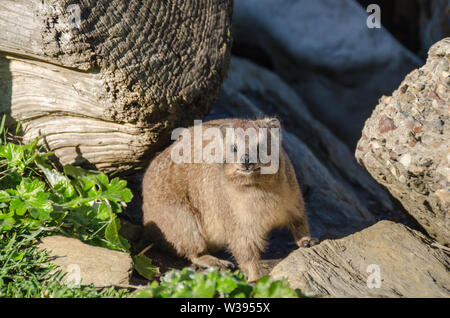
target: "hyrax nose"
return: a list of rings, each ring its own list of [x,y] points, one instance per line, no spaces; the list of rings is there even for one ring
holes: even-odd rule
[[[250,163],[250,158],[248,154],[244,154],[241,158],[239,162],[247,168],[251,167],[254,164]]]

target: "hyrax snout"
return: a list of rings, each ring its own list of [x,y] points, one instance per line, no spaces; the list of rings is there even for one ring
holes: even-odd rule
[[[280,122],[276,119],[268,118],[259,120],[225,119],[207,122],[200,126],[195,126],[180,132],[180,137],[169,147],[153,159],[145,174],[143,182],[143,219],[146,235],[152,242],[171,250],[188,259],[195,265],[203,267],[230,267],[231,263],[214,257],[210,254],[223,248],[228,248],[239,266],[248,277],[249,281],[254,281],[262,275],[259,260],[260,254],[265,247],[268,233],[275,228],[288,226],[298,245],[304,247],[314,244],[316,240],[310,238],[309,230],[302,197],[292,165],[280,142]]]

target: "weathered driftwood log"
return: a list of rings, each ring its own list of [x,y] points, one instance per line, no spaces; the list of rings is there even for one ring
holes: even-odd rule
[[[120,168],[126,170],[141,165],[168,140],[173,127],[191,124],[194,118],[202,118],[213,104],[227,71],[230,53],[232,0],[147,0],[143,1],[133,0],[1,0],[0,5],[0,113],[7,113],[15,121],[22,121],[25,141],[43,135],[42,141],[56,154],[61,163],[90,164],[101,170],[110,171]]]

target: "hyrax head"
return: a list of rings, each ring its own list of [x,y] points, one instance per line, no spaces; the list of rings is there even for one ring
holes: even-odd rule
[[[229,181],[245,184],[249,184],[268,181],[274,178],[278,173],[281,142],[280,122],[274,118],[266,118],[258,120],[242,120],[232,121],[220,125],[220,129],[223,140],[223,164],[225,176]]]

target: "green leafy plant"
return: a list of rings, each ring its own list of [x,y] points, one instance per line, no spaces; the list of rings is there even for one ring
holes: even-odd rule
[[[37,148],[38,139],[26,145],[21,145],[10,142],[0,145],[0,232],[8,231],[18,224],[24,224],[52,228],[56,231],[92,244],[118,250],[127,251],[130,247],[129,243],[119,235],[120,223],[116,216],[132,198],[132,193],[126,186],[126,181],[116,178],[110,179],[105,174],[87,170],[69,165],[64,167],[64,171],[60,172],[51,166],[46,160],[51,153],[40,153]]]
[[[223,272],[216,269],[198,273],[188,267],[182,270],[173,270],[167,273],[161,278],[161,282],[154,281],[146,288],[136,292],[131,296],[139,298],[146,298],[150,297],[159,298],[260,298],[292,298],[305,296],[298,290],[292,290],[286,280],[276,281],[267,276],[260,279],[254,286],[248,283],[244,275],[240,271],[231,272],[227,271]]]
[[[41,153],[38,148],[38,139],[23,146],[13,134],[13,143],[4,129],[6,116],[3,116],[0,126],[1,141],[0,150],[0,297],[122,297],[128,294],[128,290],[116,290],[116,288],[99,289],[94,286],[84,286],[71,288],[62,283],[63,273],[47,258],[47,253],[37,249],[38,240],[44,236],[58,233],[77,238],[90,244],[125,251],[129,250],[130,245],[119,233],[120,225],[117,215],[132,198],[131,192],[126,186],[126,182],[117,178],[110,179],[105,174],[71,166],[65,166],[62,172],[52,167],[47,160],[51,153]]]
[[[152,280],[154,276],[160,273],[159,268],[153,265],[151,259],[150,259],[141,253],[133,257],[133,261],[135,270],[142,276],[148,280]]]

